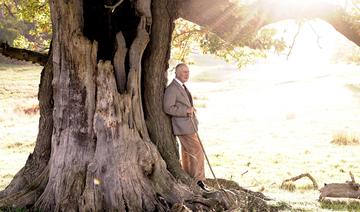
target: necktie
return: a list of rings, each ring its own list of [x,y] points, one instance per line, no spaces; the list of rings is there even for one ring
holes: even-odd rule
[[[184,83],[183,86],[186,92],[188,97],[191,104],[192,107],[193,105],[193,100],[191,95],[189,91],[185,85]]]

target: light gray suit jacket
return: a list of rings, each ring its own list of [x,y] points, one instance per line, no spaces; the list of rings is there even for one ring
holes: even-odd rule
[[[189,117],[188,116],[186,111],[191,105],[190,101],[184,88],[174,79],[165,90],[164,99],[164,112],[171,116],[173,131],[174,135],[188,135],[197,132],[198,128],[198,121],[194,113],[193,118]],[[191,119],[193,119],[194,125],[193,124]],[[195,129],[193,128],[195,124]]]

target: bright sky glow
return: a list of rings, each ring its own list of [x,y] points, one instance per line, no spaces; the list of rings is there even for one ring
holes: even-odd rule
[[[299,33],[295,40],[295,42],[289,58],[290,61],[298,62],[315,63],[328,63],[333,59],[335,54],[339,48],[346,46],[354,46],[356,45],[349,41],[345,37],[336,31],[332,26],[325,22],[320,20],[314,20],[305,22],[301,25]],[[294,21],[290,20],[276,23],[268,27],[275,27],[278,31],[278,37],[283,37],[285,40],[288,46],[290,46],[294,40],[296,34],[300,26]],[[284,57],[288,54],[289,50],[288,50],[283,53]],[[278,55],[274,55],[274,57],[278,57]]]

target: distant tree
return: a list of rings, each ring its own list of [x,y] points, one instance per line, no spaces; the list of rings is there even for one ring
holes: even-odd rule
[[[47,52],[50,44],[52,27],[51,25],[49,5],[47,1],[41,0],[2,0],[0,7],[0,41],[6,42],[10,45],[20,48],[24,48],[35,51]]]
[[[360,17],[360,0],[353,0],[349,2],[351,2],[351,5],[349,5],[348,9],[347,9],[350,15],[349,20],[349,22],[354,23],[359,23]],[[347,61],[352,62],[358,64],[360,64],[360,49],[354,46],[349,50],[350,54],[347,58]],[[353,29],[360,31],[360,25],[358,24],[353,24]]]
[[[329,4],[313,2],[307,5],[300,1],[289,4],[276,0],[255,1],[247,5],[228,0],[187,0],[183,1],[161,0],[124,0],[119,2],[119,6],[108,9],[103,5],[114,5],[119,1],[100,0],[56,0],[50,2],[53,31],[52,45],[48,61],[43,70],[39,89],[40,114],[39,131],[34,151],[6,189],[0,193],[0,207],[28,208],[41,211],[155,211],[178,210],[185,205],[193,210],[222,210],[239,207],[251,211],[262,211],[270,209],[264,200],[263,195],[245,190],[238,190],[226,193],[221,190],[209,193],[203,193],[180,167],[176,146],[169,119],[162,110],[162,99],[167,80],[166,75],[175,20],[180,17],[207,29],[232,45],[237,46],[254,45],[253,38],[261,28],[271,23],[286,19],[305,18],[320,18],[328,22],[337,30],[356,44],[360,45],[359,23],[357,19],[353,20],[344,10]],[[10,48],[3,48],[4,52]]]

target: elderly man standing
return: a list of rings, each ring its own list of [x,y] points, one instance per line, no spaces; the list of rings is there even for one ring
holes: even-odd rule
[[[175,71],[176,76],[166,89],[164,97],[164,112],[171,116],[173,132],[179,139],[181,144],[181,150],[182,168],[192,177],[196,180],[198,185],[203,189],[206,190],[203,180],[205,180],[204,163],[204,155],[197,135],[198,123],[195,113],[196,111],[193,105],[193,100],[191,95],[184,83],[188,81],[189,77],[189,69],[187,65],[183,63],[181,63],[176,66]]]

